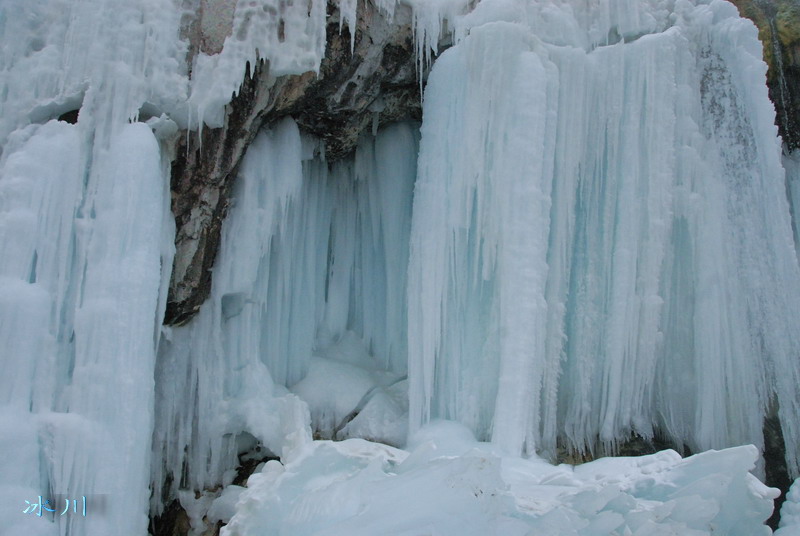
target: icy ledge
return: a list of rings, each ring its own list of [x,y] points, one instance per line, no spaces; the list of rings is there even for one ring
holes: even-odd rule
[[[231,522],[221,530],[221,536],[313,535],[433,535],[456,534],[464,536],[547,534],[552,535],[668,535],[697,536],[706,534],[747,535],[772,534],[762,523],[770,515],[777,490],[764,485],[750,473],[759,454],[751,445],[707,452],[684,459],[671,450],[636,458],[606,458],[575,467],[567,465],[554,466],[538,458],[524,459],[502,456],[490,444],[477,442],[466,427],[441,420],[418,431],[405,451],[354,438],[343,442],[316,441],[302,445],[286,465],[272,460],[248,480],[248,488],[240,494]],[[230,501],[230,494],[224,492],[215,509]]]

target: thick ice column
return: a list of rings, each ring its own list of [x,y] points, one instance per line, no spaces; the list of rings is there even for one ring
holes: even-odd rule
[[[800,281],[793,245],[778,145],[754,28],[723,1],[704,4],[676,3],[671,14],[644,2],[628,22],[646,35],[619,35],[606,46],[596,42],[581,10],[540,10],[562,32],[587,32],[568,44],[521,5],[484,3],[461,21],[466,37],[436,60],[425,96],[418,183],[415,192],[409,275],[409,362],[411,425],[418,426],[431,418],[454,418],[507,447],[553,451],[558,436],[577,449],[591,448],[599,442],[612,446],[633,432],[651,438],[655,428],[696,451],[744,443],[763,444],[761,422],[773,397],[779,402],[791,466],[798,450],[793,414],[798,405],[796,304]],[[625,16],[611,15],[621,30]]]
[[[786,185],[787,195],[789,199],[792,216],[792,227],[794,232],[795,246],[800,259],[800,226],[798,226],[798,211],[800,211],[800,151],[796,151],[783,157],[783,164],[786,174]]]
[[[461,46],[444,54],[437,62],[427,88],[418,181],[416,186],[409,275],[409,366],[412,423],[417,425],[432,417],[454,418],[469,424],[484,435],[494,426],[494,440],[511,450],[533,449],[538,437],[539,399],[546,362],[530,359],[534,355],[543,356],[546,340],[545,292],[554,137],[552,108],[557,88],[548,57],[520,26],[497,22],[474,30]]]
[[[161,232],[164,221],[163,199],[166,182],[159,163],[159,147],[150,129],[143,124],[124,126],[106,149],[90,150],[84,142],[86,131],[76,126],[55,122],[30,130],[30,138],[5,156],[0,179],[3,196],[0,238],[4,250],[13,253],[2,261],[0,328],[6,350],[8,386],[4,387],[2,442],[11,452],[26,451],[23,459],[4,458],[4,474],[22,477],[0,483],[9,521],[29,523],[18,506],[41,495],[45,498],[88,498],[87,516],[57,516],[55,524],[35,519],[59,533],[82,534],[118,532],[121,522],[130,535],[147,530],[148,481],[140,469],[148,466],[153,413],[154,319],[158,306],[161,277]],[[89,152],[95,153],[89,166]]]

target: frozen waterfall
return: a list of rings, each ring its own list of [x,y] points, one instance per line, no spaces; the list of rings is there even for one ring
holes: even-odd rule
[[[0,495],[4,534],[65,535],[146,534],[150,517],[178,498],[198,535],[203,521],[229,523],[221,534],[502,534],[710,534],[770,534],[764,523],[776,494],[748,472],[763,474],[764,418],[778,412],[790,476],[800,476],[800,239],[792,214],[800,204],[800,154],[782,156],[756,28],[724,0],[379,0],[375,14],[412,23],[421,85],[425,79],[422,123],[403,121],[364,133],[351,157],[329,163],[324,145],[287,117],[258,133],[242,160],[231,196],[209,298],[186,326],[162,326],[174,254],[175,223],[170,211],[170,170],[179,133],[227,126],[226,108],[252,60],[267,59],[270,80],[320,70],[329,22],[356,34],[362,1],[337,1],[338,21],[326,21],[326,3],[267,0],[5,0],[0,6]],[[684,460],[671,450],[640,458],[595,461],[576,468],[552,465],[560,448],[584,454],[609,452],[633,436],[662,439],[699,455]],[[245,490],[234,484],[242,455],[261,463]],[[51,499],[55,513],[22,513],[36,498]],[[87,498],[88,515],[62,510],[65,499]],[[794,492],[782,534],[790,534],[797,504]],[[204,32],[205,50],[192,50],[192,32]],[[79,111],[74,125],[63,113]]]

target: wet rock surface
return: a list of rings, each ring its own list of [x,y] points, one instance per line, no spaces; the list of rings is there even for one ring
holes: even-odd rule
[[[786,499],[786,495],[792,483],[792,479],[789,475],[785,458],[785,443],[776,404],[764,422],[764,434],[765,446],[763,454],[765,466],[765,482],[768,486],[778,488],[782,493],[775,501],[775,505],[772,516],[768,519],[767,524],[774,530],[778,528],[781,508]]]

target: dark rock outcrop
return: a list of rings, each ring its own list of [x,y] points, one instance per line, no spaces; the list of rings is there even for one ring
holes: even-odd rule
[[[800,148],[800,3],[795,0],[731,0],[738,8],[741,15],[750,19],[756,24],[759,30],[759,37],[763,44],[764,58],[769,68],[767,82],[771,99],[776,107],[776,123],[779,128],[780,134],[789,152]]]
[[[176,219],[176,253],[168,299],[165,324],[183,324],[192,317],[209,294],[211,283],[211,269],[218,251],[222,224],[227,210],[232,184],[244,152],[259,130],[286,116],[292,116],[301,128],[325,141],[325,158],[330,162],[351,154],[361,133],[375,126],[405,119],[421,120],[420,78],[416,71],[416,61],[409,12],[399,9],[392,21],[383,16],[371,2],[359,2],[358,19],[351,53],[351,36],[346,26],[340,29],[336,4],[328,3],[328,23],[326,53],[318,75],[312,72],[275,79],[270,76],[268,62],[260,61],[255,65],[248,65],[247,74],[238,94],[227,107],[224,128],[202,130],[202,135],[192,132],[182,135],[172,169],[172,209]],[[198,39],[202,41],[202,31],[195,30]]]

